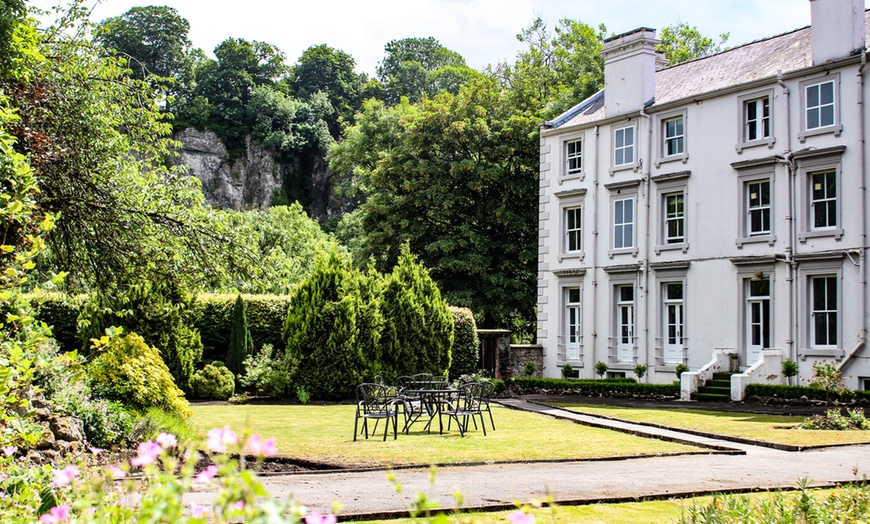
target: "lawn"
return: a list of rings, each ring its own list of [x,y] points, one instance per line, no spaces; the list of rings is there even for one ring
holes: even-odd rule
[[[560,460],[636,456],[707,451],[694,447],[584,426],[536,414],[493,406],[496,429],[486,435],[472,429],[462,438],[455,427],[442,435],[423,431],[423,424],[415,424],[408,435],[400,434],[397,440],[382,441],[382,434],[367,440],[361,438],[353,442],[353,430],[355,405],[262,405],[194,404],[193,427],[201,432],[226,425],[240,433],[246,430],[265,437],[275,437],[279,455],[292,458],[342,467],[365,467],[498,461]]]
[[[577,403],[552,403],[556,406],[591,415],[599,415],[633,422],[646,423],[713,434],[750,439],[764,442],[797,446],[820,446],[863,443],[870,443],[870,431],[831,431],[794,429],[805,417],[798,416],[768,415],[738,412],[707,411],[699,409],[668,408],[652,409],[596,405]]]

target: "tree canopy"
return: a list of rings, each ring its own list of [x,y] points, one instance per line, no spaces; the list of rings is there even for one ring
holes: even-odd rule
[[[680,63],[721,52],[729,37],[729,33],[720,34],[718,40],[702,34],[696,26],[691,26],[685,22],[677,22],[662,29],[659,35],[661,42],[657,49],[663,52],[671,65],[675,65]]]

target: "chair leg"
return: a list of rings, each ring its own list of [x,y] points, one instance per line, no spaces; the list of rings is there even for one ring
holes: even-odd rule
[[[353,441],[357,441],[358,430],[359,412],[359,408],[357,408],[355,419],[354,428],[354,432]]]

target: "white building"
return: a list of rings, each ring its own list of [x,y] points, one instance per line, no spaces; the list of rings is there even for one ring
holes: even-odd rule
[[[538,342],[544,346],[544,376],[559,377],[562,365],[569,362],[584,377],[594,377],[594,363],[606,361],[610,373],[632,376],[636,364],[647,364],[650,382],[672,382],[677,364],[685,363],[702,380],[714,369],[728,368],[733,353],[740,371],[749,373],[731,380],[781,382],[780,361],[788,358],[797,361],[802,379],[811,377],[813,361],[837,362],[850,389],[870,389],[870,348],[866,347],[868,308],[868,146],[870,115],[865,107],[866,19],[863,0],[809,0],[813,26],[730,49],[713,56],[670,67],[656,51],[656,30],[641,28],[604,41],[605,88],[541,128]]]

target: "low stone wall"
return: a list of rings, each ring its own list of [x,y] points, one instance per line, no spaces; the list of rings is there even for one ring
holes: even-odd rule
[[[543,362],[543,346],[536,344],[511,344],[509,350],[509,358],[504,375],[510,377],[523,377],[528,376],[536,378],[542,378]],[[532,362],[534,365],[534,373],[527,376],[525,367],[527,362]]]

